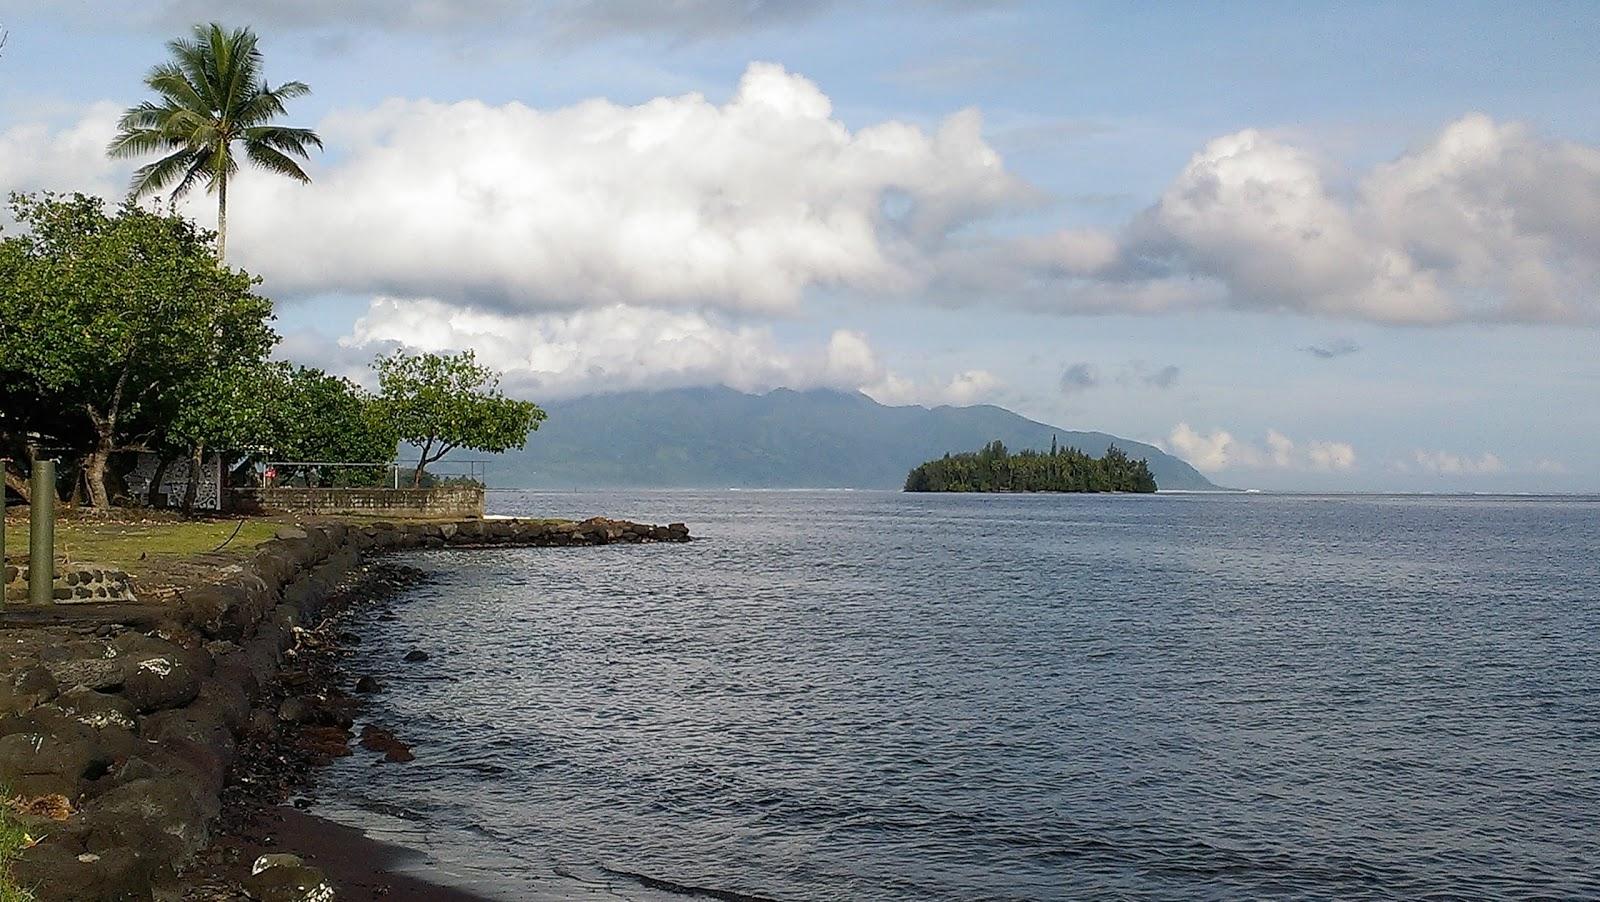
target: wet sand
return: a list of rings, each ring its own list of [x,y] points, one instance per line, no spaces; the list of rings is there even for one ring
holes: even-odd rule
[[[252,862],[262,854],[290,851],[322,869],[336,887],[340,902],[492,902],[491,898],[453,887],[438,885],[400,871],[406,863],[420,858],[420,853],[375,840],[350,827],[283,805],[260,810],[245,826],[220,839],[213,848],[218,858],[235,860],[206,869],[211,880],[236,884],[247,876]]]

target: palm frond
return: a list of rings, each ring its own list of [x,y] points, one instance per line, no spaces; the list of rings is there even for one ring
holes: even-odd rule
[[[118,128],[125,130],[143,128],[159,128],[164,120],[164,107],[160,107],[149,101],[145,101],[124,111],[123,115],[118,121]]]
[[[202,107],[208,110],[217,110],[219,97],[216,84],[211,72],[213,68],[204,29],[196,25],[194,42],[177,39],[169,42],[167,46],[174,58],[174,66],[182,72],[183,77],[203,101]]]
[[[113,158],[123,158],[146,155],[170,148],[170,140],[160,130],[145,128],[120,130],[107,147],[107,155]]]
[[[243,137],[247,144],[259,144],[273,148],[286,154],[304,159],[309,159],[309,145],[321,149],[324,145],[316,133],[309,129],[278,126],[259,126],[243,130]]]
[[[220,110],[226,118],[233,119],[243,106],[260,91],[262,55],[258,48],[256,35],[247,28],[226,32],[213,22],[210,33],[212,53],[216,63],[215,68],[219,83]]]
[[[179,178],[193,163],[194,152],[188,149],[182,149],[136,170],[130,183],[129,196],[135,198],[158,192]]]
[[[231,118],[242,127],[254,126],[285,114],[286,110],[280,96],[263,88],[241,102],[235,110]]]
[[[168,101],[169,104],[198,112],[206,112],[208,108],[206,98],[202,95],[203,86],[198,86],[191,81],[190,74],[182,66],[169,62],[154,67],[146,77],[146,84]]]
[[[265,170],[294,179],[303,183],[308,183],[312,180],[295,161],[283,153],[263,143],[247,141],[245,145],[246,153],[251,162]]]
[[[269,90],[283,100],[287,100],[309,95],[312,91],[308,84],[298,81],[289,81],[281,84],[275,89]]]
[[[189,144],[213,143],[220,132],[218,125],[214,118],[185,109],[167,109],[160,120],[158,128],[169,140]]]
[[[216,182],[213,161],[213,155],[202,151],[194,154],[191,164],[182,179],[171,191],[170,197],[175,200],[186,195],[198,181],[205,181],[209,190],[214,190]]]

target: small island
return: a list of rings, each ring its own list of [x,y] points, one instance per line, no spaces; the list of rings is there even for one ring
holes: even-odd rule
[[[998,439],[976,452],[952,454],[920,464],[908,474],[904,488],[906,492],[1109,492],[1154,493],[1158,487],[1145,459],[1132,458],[1113,444],[1101,458],[1095,458],[1075,448],[1060,447],[1053,440],[1049,452],[1025,450],[1012,455]]]

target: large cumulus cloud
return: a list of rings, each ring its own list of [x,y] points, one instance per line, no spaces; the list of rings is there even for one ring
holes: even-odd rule
[[[1596,322],[1600,306],[1600,148],[1543,139],[1525,126],[1471,114],[1451,123],[1425,144],[1343,186],[1335,186],[1313,154],[1261,131],[1248,130],[1215,139],[1194,156],[1155,203],[1108,244],[1110,234],[1071,232],[1030,241],[1024,259],[1051,271],[1057,292],[1049,301],[1060,309],[1127,309],[1147,312],[1215,306],[1417,324],[1477,321]]]
[[[249,174],[238,182],[233,226],[239,263],[267,274],[274,290],[291,294],[333,290],[461,299],[509,310],[627,304],[789,312],[812,287],[836,287],[869,294],[904,294],[923,284],[929,264],[952,230],[1025,199],[1027,192],[984,141],[976,111],[956,113],[931,132],[894,121],[852,131],[832,116],[831,102],[814,84],[773,64],[754,64],[724,105],[693,94],[624,107],[600,99],[546,112],[524,106],[394,100],[373,109],[334,115],[320,127],[340,156],[322,164],[313,188]]]
[[[1600,312],[1600,150],[1472,113],[1392,161],[1344,178],[1312,152],[1265,131],[1247,130],[1217,138],[1197,152],[1146,210],[1120,229],[1070,228],[1029,233],[1007,217],[1039,200],[986,142],[976,110],[956,112],[931,129],[892,120],[852,130],[834,116],[831,101],[815,84],[774,64],[752,64],[725,103],[692,93],[629,106],[598,99],[560,108],[394,99],[371,108],[336,111],[317,124],[331,150],[316,162],[310,188],[245,170],[233,188],[234,261],[267,276],[267,290],[282,298],[331,292],[430,298],[511,312],[624,305],[787,315],[816,292],[957,306],[1010,305],[1064,313],[1158,313],[1223,308],[1408,324],[1507,321],[1594,325]],[[127,171],[97,152],[113,126],[115,107],[99,103],[76,122],[22,120],[0,132],[0,188],[83,186],[113,194]],[[208,222],[210,199],[198,195],[186,209]]]

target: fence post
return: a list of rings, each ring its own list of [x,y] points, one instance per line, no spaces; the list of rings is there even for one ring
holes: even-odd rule
[[[54,574],[54,514],[56,461],[40,458],[33,462],[30,504],[29,599],[33,604],[48,604],[52,602]]]

